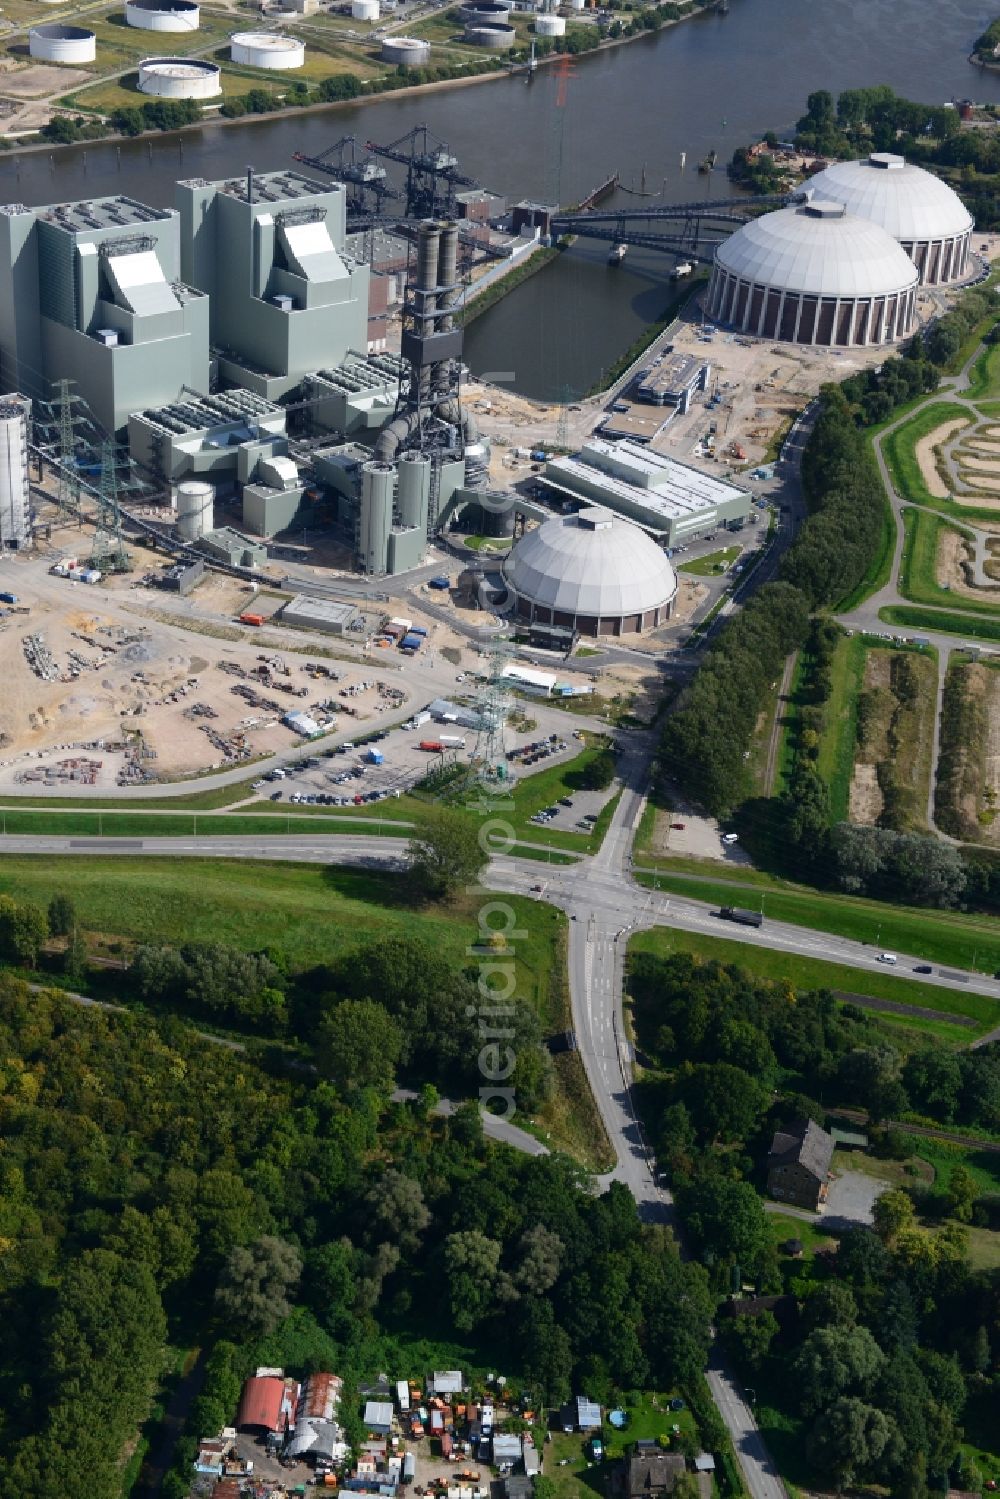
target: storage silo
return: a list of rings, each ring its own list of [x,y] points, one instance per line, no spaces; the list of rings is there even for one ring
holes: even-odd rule
[[[192,32],[198,30],[200,22],[200,6],[193,0],[126,0],[125,17],[128,25],[137,28],[165,32]]]
[[[352,0],[351,9],[351,15],[353,19],[368,22],[373,22],[378,20],[380,16],[380,0]]]
[[[511,49],[516,41],[516,33],[515,28],[504,23],[488,22],[482,22],[474,24],[467,24],[463,37],[468,44],[491,51],[502,51]]]
[[[46,23],[29,29],[29,55],[36,59],[71,64],[84,64],[96,60],[96,34],[90,29],[80,26],[62,23]]]
[[[176,530],[179,539],[188,542],[197,541],[214,528],[214,485],[203,481],[185,480],[178,485],[176,506],[177,518]]]
[[[207,61],[179,57],[156,57],[144,59],[139,65],[138,90],[144,94],[174,99],[199,99],[214,98],[222,92],[220,67]]]
[[[420,453],[407,453],[400,458],[398,466],[398,504],[401,524],[405,527],[418,529],[422,534],[426,534],[427,528],[432,462],[428,455]]]
[[[420,38],[393,36],[383,42],[381,52],[381,60],[391,64],[407,67],[420,67],[430,62],[431,50],[430,43]]]
[[[264,70],[289,70],[303,67],[305,60],[305,46],[298,38],[270,32],[245,32],[231,34],[231,62]]]
[[[550,37],[563,37],[566,32],[566,22],[564,17],[553,13],[541,13],[536,15],[533,25],[534,32],[539,36]]]
[[[0,548],[15,550],[27,546],[30,540],[29,481],[27,467],[30,403],[26,398],[16,394],[0,395]]]
[[[370,461],[363,466],[358,553],[363,570],[369,574],[384,574],[388,567],[388,543],[392,525],[395,470],[392,464]]]

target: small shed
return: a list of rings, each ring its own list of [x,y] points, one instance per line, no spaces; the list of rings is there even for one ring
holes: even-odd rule
[[[602,1422],[600,1405],[588,1397],[578,1395],[575,1402],[576,1410],[576,1424],[577,1430],[583,1432],[595,1430],[600,1430]]]
[[[710,1473],[715,1471],[716,1465],[714,1455],[703,1451],[695,1456],[694,1461],[694,1467],[696,1472],[701,1473]]]
[[[465,1387],[463,1373],[457,1370],[450,1371],[434,1371],[429,1382],[430,1393],[441,1396],[449,1396],[461,1393]]]
[[[522,1445],[520,1437],[516,1435],[498,1434],[493,1438],[493,1464],[500,1468],[511,1468],[521,1460],[522,1452]]]
[[[368,1400],[364,1410],[364,1424],[367,1431],[380,1436],[388,1436],[391,1430],[393,1415],[393,1407],[391,1402]]]
[[[866,1151],[869,1147],[869,1135],[862,1130],[841,1124],[832,1124],[829,1133],[834,1143],[835,1148],[849,1150],[857,1150]]]

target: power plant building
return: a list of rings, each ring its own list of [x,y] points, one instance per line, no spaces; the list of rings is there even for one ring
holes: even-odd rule
[[[149,207],[122,195],[34,209],[18,203],[0,205],[0,381],[7,388],[48,399],[57,380],[70,379],[107,431],[121,431],[131,412],[175,401],[183,389],[206,392],[209,387],[209,298],[181,281],[180,222],[176,212]]]
[[[178,183],[178,203],[182,227],[182,261],[184,277],[211,297],[211,344],[218,352],[220,377],[275,402],[299,385],[307,374],[342,363],[350,351],[367,349],[368,269],[345,252],[346,192],[341,184],[322,186],[290,170],[213,183],[199,179]]]
[[[810,188],[797,203],[749,221],[717,247],[705,307],[712,319],[758,337],[820,347],[860,347],[897,343],[915,328],[917,268],[900,244],[880,225],[848,213],[842,203],[818,197]]]
[[[849,214],[878,225],[897,241],[916,266],[922,284],[943,285],[958,281],[968,274],[973,221],[961,198],[946,182],[892,152],[875,152],[863,160],[834,163],[811,179],[810,186],[817,196],[841,203]]]
[[[746,491],[714,475],[655,452],[641,443],[595,438],[586,443],[576,456],[549,459],[542,479],[547,488],[564,500],[598,505],[622,515],[671,548],[721,527],[741,529],[752,509],[752,496]]]

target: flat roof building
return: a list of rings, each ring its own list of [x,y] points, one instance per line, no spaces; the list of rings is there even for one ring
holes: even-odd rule
[[[546,486],[563,497],[603,506],[629,519],[671,547],[722,526],[740,528],[751,512],[752,498],[748,492],[725,480],[628,440],[617,443],[594,437],[574,456],[549,459],[542,479]]]
[[[245,569],[252,569],[265,565],[267,561],[267,548],[231,527],[221,527],[206,534],[195,543],[196,547],[210,557],[229,566]]]
[[[350,630],[362,618],[355,604],[301,594],[296,596],[282,607],[280,616],[283,623],[324,632],[339,636]]]
[[[695,356],[677,353],[665,356],[641,372],[636,381],[636,393],[640,401],[659,406],[672,406],[682,415],[687,413],[695,391],[706,390],[711,374],[711,366]]]
[[[179,215],[120,195],[35,208],[18,203],[0,204],[0,380],[6,388],[49,399],[56,381],[68,378],[107,431],[121,431],[132,411],[176,400],[184,389],[209,391],[209,309],[207,296],[182,281]]]
[[[195,179],[177,183],[184,276],[211,297],[211,337],[222,377],[274,401],[296,387],[308,373],[341,363],[351,350],[367,349],[369,268],[346,253],[346,191],[341,184],[319,184],[293,171],[280,171],[215,182]]]
[[[147,410],[135,409],[128,418],[129,451],[134,460],[165,481],[175,482],[187,477],[211,477],[215,483],[247,479],[261,452],[271,453],[273,438],[284,438],[287,414],[280,408],[249,391],[236,389],[201,398],[186,394],[169,404]]]

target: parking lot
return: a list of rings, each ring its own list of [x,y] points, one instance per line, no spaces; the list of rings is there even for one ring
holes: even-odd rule
[[[847,1171],[831,1180],[824,1215],[824,1222],[827,1227],[845,1229],[858,1225],[870,1226],[873,1220],[873,1209],[875,1201],[887,1188],[887,1183],[858,1171]]]

